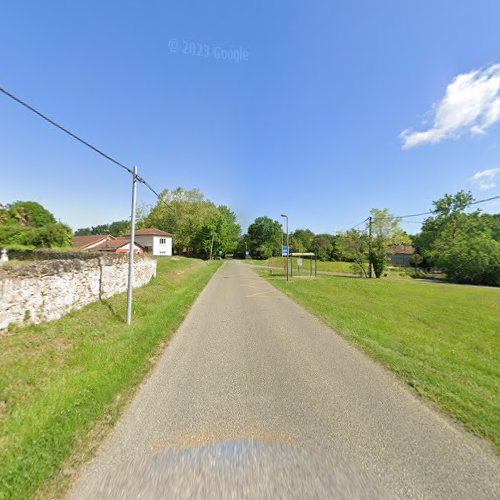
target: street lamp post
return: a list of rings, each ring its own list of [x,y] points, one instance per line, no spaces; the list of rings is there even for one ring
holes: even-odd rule
[[[287,248],[286,265],[286,274],[287,282],[289,279],[289,252],[290,254],[289,243],[288,224],[288,215],[286,214],[281,214],[281,217],[286,218],[286,244]]]

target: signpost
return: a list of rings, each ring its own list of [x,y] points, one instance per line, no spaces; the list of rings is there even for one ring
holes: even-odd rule
[[[283,244],[282,251],[282,255],[283,257],[287,257],[288,255],[288,246],[284,245]]]

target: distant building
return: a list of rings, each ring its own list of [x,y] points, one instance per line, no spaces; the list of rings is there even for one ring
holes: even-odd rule
[[[171,234],[155,228],[145,228],[136,230],[135,235],[135,241],[145,248],[145,251],[151,253],[155,256],[172,256],[172,243],[173,235]],[[131,235],[125,235],[129,237]]]
[[[130,238],[120,237],[118,238],[114,238],[111,240],[107,241],[105,245],[98,247],[98,251],[117,253],[129,253],[130,249]],[[144,253],[145,249],[142,245],[135,241],[134,248],[134,254]]]
[[[75,250],[93,252],[102,251],[116,253],[129,253],[130,242],[129,238],[119,237],[115,237],[111,235],[89,235],[87,236],[74,236],[72,245]],[[134,253],[143,253],[146,249],[136,241],[134,247]]]
[[[115,239],[112,235],[106,234],[108,235],[94,235],[78,236],[74,236],[72,246],[75,250],[86,251],[97,251],[99,246],[105,245],[109,241]]]
[[[416,251],[414,247],[410,245],[392,245],[388,247],[388,254],[390,265],[397,266],[410,266],[410,258]]]

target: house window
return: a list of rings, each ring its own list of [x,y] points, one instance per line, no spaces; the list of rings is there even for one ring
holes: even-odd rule
[[[166,244],[166,238],[160,238],[159,243],[163,245],[164,244]]]

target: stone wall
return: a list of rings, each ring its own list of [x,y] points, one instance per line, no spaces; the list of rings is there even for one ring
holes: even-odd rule
[[[39,323],[45,321],[56,319],[73,310],[79,309],[92,302],[126,291],[128,281],[128,254],[81,254],[69,258],[42,260],[15,266],[6,265],[0,268],[0,332],[5,331],[9,324]],[[156,274],[156,260],[146,255],[139,255],[135,257],[134,287],[141,287],[150,281]]]

